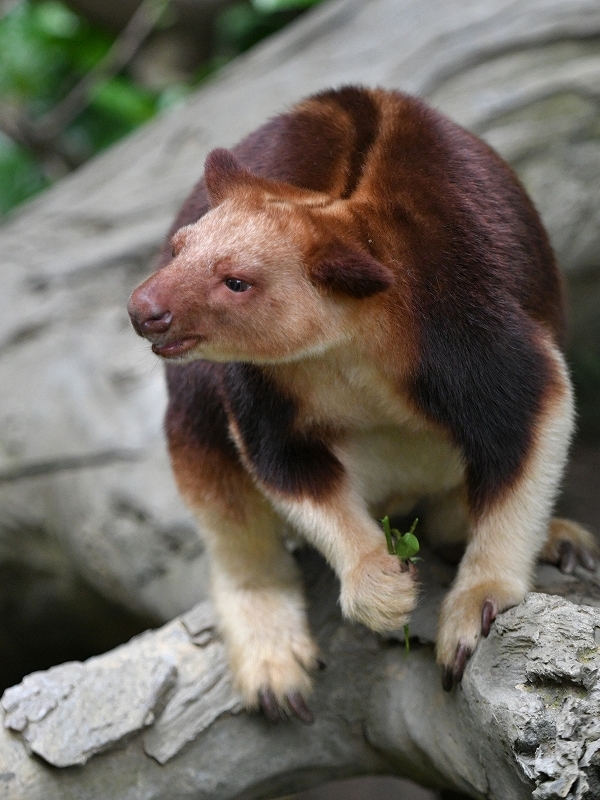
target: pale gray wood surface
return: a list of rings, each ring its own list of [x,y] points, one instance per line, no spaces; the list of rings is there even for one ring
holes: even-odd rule
[[[418,0],[332,0],[226,69],[181,107],[157,120],[33,201],[0,230],[3,296],[0,360],[0,560],[40,566],[62,577],[78,573],[108,596],[166,621],[206,598],[206,566],[201,542],[173,487],[160,430],[165,397],[161,368],[130,328],[125,311],[127,295],[146,271],[179,203],[200,174],[205,155],[214,146],[231,144],[269,117],[310,92],[347,83],[377,84],[418,93],[491,142],[514,163],[540,209],[571,282],[585,276],[587,289],[574,313],[576,332],[581,307],[588,325],[599,327],[600,296],[600,133],[597,110],[600,81],[600,5],[594,0],[473,0],[457,3]],[[362,631],[339,626],[340,664],[320,681],[315,707],[323,711],[313,730],[289,726],[270,731],[262,721],[240,715],[219,720],[163,768],[141,751],[140,738],[109,755],[93,757],[83,769],[52,772],[25,755],[21,740],[5,732],[0,741],[0,763],[14,764],[0,781],[0,797],[160,797],[261,797],[342,774],[426,769],[482,797],[519,798],[528,771],[543,781],[536,798],[586,797],[583,777],[564,793],[552,785],[549,756],[525,743],[519,758],[510,745],[515,696],[507,641],[528,630],[532,604],[509,613],[517,628],[493,637],[479,653],[461,695],[441,696],[430,649],[416,651],[409,670],[397,651],[382,657],[382,643]],[[592,728],[562,760],[592,774]],[[547,704],[569,702],[568,713],[592,714],[594,700],[571,693],[567,677],[565,694]],[[495,672],[493,690],[508,690],[507,707],[484,697],[496,659],[508,667],[504,677]],[[477,716],[486,721],[487,739],[469,727]],[[571,741],[562,728],[550,742]],[[563,606],[579,620],[589,613]],[[527,655],[519,651],[521,673],[527,668]],[[470,785],[458,772],[473,768]],[[93,788],[83,795],[83,779]],[[542,705],[544,693],[532,692]]]

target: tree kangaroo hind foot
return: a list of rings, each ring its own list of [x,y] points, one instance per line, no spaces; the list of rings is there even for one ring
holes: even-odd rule
[[[501,611],[521,601],[531,586],[533,568],[540,553],[569,572],[577,561],[591,569],[594,548],[588,535],[573,523],[551,519],[573,428],[572,393],[562,351],[565,327],[561,281],[547,235],[534,207],[512,170],[489,146],[418,99],[398,92],[348,86],[309,97],[256,130],[231,150],[215,149],[206,158],[204,175],[182,207],[163,246],[159,269],[133,292],[128,306],[133,325],[167,364],[170,403],[166,424],[174,470],[182,495],[198,518],[211,559],[212,589],[236,683],[249,709],[261,706],[269,719],[286,713],[309,719],[306,702],[318,656],[307,626],[298,575],[278,533],[283,518],[323,554],[340,578],[343,614],[380,632],[405,625],[418,597],[415,574],[387,553],[383,533],[366,511],[391,498],[415,498],[431,504],[433,546],[456,546],[465,533],[467,546],[440,616],[437,655],[446,689],[461,681],[469,656]]]
[[[540,555],[540,560],[555,564],[566,574],[572,573],[578,564],[589,571],[595,571],[598,563],[598,545],[592,533],[577,523],[566,519],[554,518],[550,521],[548,539]]]

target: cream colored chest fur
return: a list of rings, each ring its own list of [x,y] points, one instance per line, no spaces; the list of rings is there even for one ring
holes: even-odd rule
[[[286,379],[297,390],[303,423],[320,425],[341,431],[341,439],[335,447],[336,454],[354,480],[357,491],[377,514],[407,512],[422,498],[450,491],[465,482],[465,469],[461,454],[443,431],[426,425],[424,421],[419,420],[394,386],[373,361],[366,357],[361,358],[344,348],[337,348],[316,360],[288,365]]]
[[[407,426],[392,426],[388,425],[354,433],[340,449],[338,455],[356,481],[359,493],[379,516],[388,513],[408,513],[417,502],[425,497],[445,493],[464,483],[465,471],[462,455],[442,433],[425,429],[415,430]]]

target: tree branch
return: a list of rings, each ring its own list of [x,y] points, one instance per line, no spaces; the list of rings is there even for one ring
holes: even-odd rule
[[[117,38],[106,55],[69,93],[65,98],[33,124],[34,136],[42,140],[53,140],[85,109],[99,85],[119,73],[131,60],[141,45],[152,31],[168,6],[169,0],[143,0],[122,32]]]
[[[49,111],[37,119],[33,119],[22,109],[17,109],[5,103],[0,106],[0,129],[12,140],[30,151],[44,162],[51,176],[74,169],[82,163],[82,159],[60,141],[61,134],[82,112],[89,104],[96,89],[104,82],[118,74],[130,61],[157,24],[167,7],[170,0],[143,0],[108,52],[95,66],[66,96]],[[54,166],[48,169],[48,161]]]
[[[272,725],[258,715],[245,714],[232,687],[223,646],[218,637],[211,605],[205,602],[157,631],[152,631],[103,656],[34,674],[3,694],[5,732],[0,737],[0,761],[5,769],[6,800],[32,797],[106,799],[106,786],[130,786],[135,775],[137,796],[163,800],[181,796],[205,800],[232,800],[237,797],[268,798],[340,777],[382,773],[411,778],[433,788],[455,789],[475,798],[513,800],[592,797],[599,770],[600,660],[600,610],[546,594],[530,594],[522,605],[499,616],[488,639],[481,642],[466,671],[461,687],[450,694],[442,692],[430,635],[449,568],[428,552],[420,566],[425,600],[411,623],[412,647],[407,656],[402,644],[341,621],[337,604],[338,585],[331,572],[313,551],[301,551],[299,556],[311,600],[310,619],[326,662],[326,669],[316,677],[315,726],[305,727],[295,720]],[[598,575],[587,583],[583,572],[567,578],[551,567],[540,567],[538,585],[572,595],[583,592],[588,602],[599,603]],[[48,767],[82,766],[86,769],[57,774]],[[27,749],[40,759],[30,759]]]
[[[597,199],[600,193],[600,153],[593,109],[579,89],[598,85],[600,55],[590,35],[600,33],[600,6],[593,0],[439,4],[436,0],[338,0],[319,7],[294,26],[234,64],[174,114],[161,117],[16,214],[0,231],[4,259],[1,374],[0,458],[3,474],[16,479],[0,484],[0,543],[3,561],[75,571],[108,597],[166,620],[204,599],[207,559],[171,480],[161,427],[165,398],[162,372],[128,326],[125,305],[212,147],[231,144],[299,97],[331,85],[362,82],[423,92],[441,64],[449,77],[430,99],[457,121],[486,136],[506,158],[519,158],[520,172],[542,213],[568,276],[581,275],[580,303],[572,316],[597,324],[599,304],[589,303],[600,285]],[[429,554],[420,567],[425,586],[411,623],[412,651],[339,620],[336,583],[321,563],[304,563],[313,626],[328,665],[316,678],[313,728],[292,721],[271,727],[261,718],[237,712],[206,606],[81,667],[60,667],[29,679],[5,697],[7,729],[0,734],[0,786],[8,800],[95,800],[108,797],[209,799],[272,797],[333,778],[376,772],[402,775],[487,798],[553,800],[593,800],[600,795],[598,753],[598,578],[563,578],[550,566],[539,569],[541,594],[501,616],[470,662],[461,689],[443,695],[434,661],[435,609],[452,575]],[[544,101],[512,115],[515,100],[547,85],[575,86],[564,102]],[[140,459],[99,464],[85,454],[138,451]],[[479,61],[482,40],[494,54],[513,38],[517,45],[486,63]],[[44,758],[65,764],[88,760],[84,767],[50,767]],[[580,516],[582,505],[573,493],[570,513]],[[597,500],[597,469],[588,504]],[[28,756],[25,741],[42,755]],[[511,113],[495,116],[499,105]]]

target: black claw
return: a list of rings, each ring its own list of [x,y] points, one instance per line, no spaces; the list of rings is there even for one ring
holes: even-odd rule
[[[484,604],[482,610],[482,636],[487,637],[490,631],[491,625],[494,620],[496,616],[494,605],[491,600],[487,600]]]
[[[444,667],[442,673],[442,687],[444,691],[449,692],[453,689],[453,671],[451,667]]]
[[[571,574],[574,572],[577,562],[577,556],[576,551],[572,543],[568,541],[564,541],[560,543],[559,552],[560,560],[559,564],[560,570],[565,574]]]
[[[314,717],[311,711],[300,692],[296,691],[286,695],[286,700],[290,709],[303,723],[308,725],[314,723]]]
[[[280,717],[279,707],[274,693],[270,688],[260,690],[258,696],[260,707],[264,715],[270,722],[275,723],[279,721]]]
[[[456,651],[453,673],[453,679],[455,683],[459,683],[463,676],[467,661],[471,653],[469,649],[463,644],[459,644]]]
[[[323,671],[326,667],[327,666],[325,662],[323,660],[319,659],[317,659],[316,664],[317,664],[317,668],[319,671]]]

